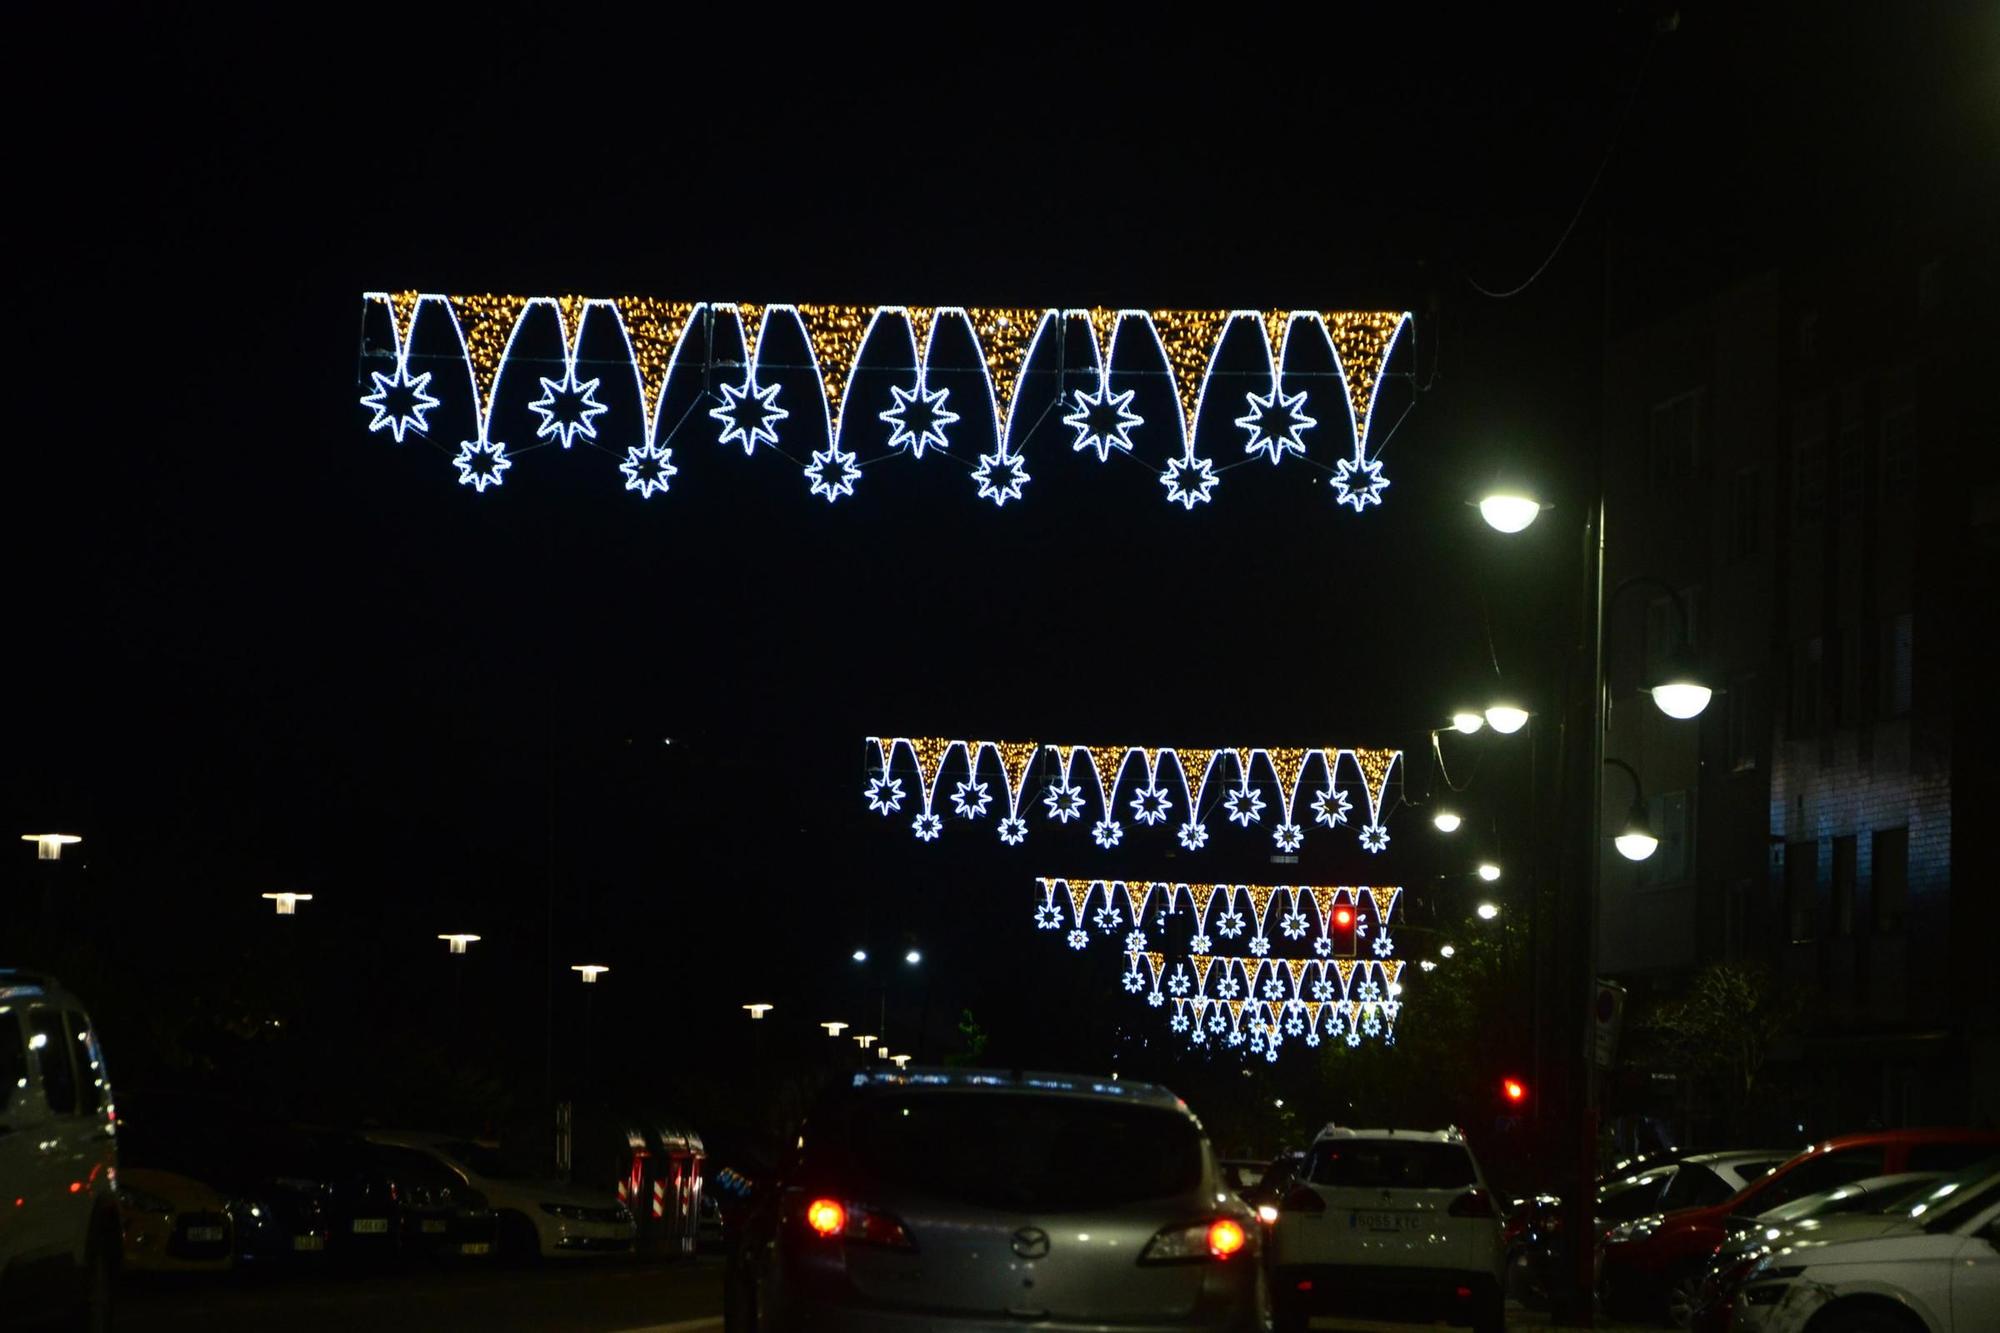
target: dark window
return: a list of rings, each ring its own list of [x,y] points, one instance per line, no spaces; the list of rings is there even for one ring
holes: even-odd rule
[[[1836,454],[1838,514],[1844,519],[1855,518],[1861,514],[1868,466],[1866,433],[1862,421],[1854,420],[1843,424],[1838,437]]]
[[[1877,681],[1877,708],[1880,716],[1892,718],[1906,716],[1912,708],[1913,613],[1904,612],[1880,622]]]
[[[1762,516],[1761,471],[1756,468],[1745,468],[1736,473],[1731,488],[1731,521],[1729,553],[1732,560],[1741,561],[1757,555],[1761,548]]]
[[[1650,423],[1650,481],[1655,490],[1696,476],[1699,468],[1702,421],[1702,390],[1694,390],[1659,403],[1652,408]]]
[[[1854,933],[1855,888],[1856,882],[1858,842],[1855,835],[1846,835],[1833,838],[1832,891],[1832,933],[1837,937],[1848,937]]]
[[[1991,1143],[1948,1143],[1920,1143],[1910,1147],[1904,1170],[1910,1172],[1933,1172],[1950,1173],[2000,1157],[2000,1151]],[[1994,1169],[2000,1169],[2000,1160],[1995,1160]]]
[[[1596,1214],[1600,1220],[1608,1222],[1629,1221],[1659,1210],[1663,1193],[1677,1173],[1676,1167],[1668,1166],[1642,1175],[1615,1182],[1602,1188],[1599,1193]]]
[[[1831,713],[1825,720],[1834,728],[1854,725],[1857,721],[1859,638],[1851,629],[1836,629],[1833,633],[1829,651],[1823,653],[1822,664],[1823,680],[1822,693]]]
[[[1882,1174],[1885,1151],[1879,1146],[1838,1150],[1806,1160],[1781,1175],[1771,1179],[1755,1196],[1753,1211],[1762,1212],[1807,1195],[1833,1189],[1843,1184]]]
[[[37,1008],[29,1011],[27,1018],[30,1048],[36,1055],[46,1099],[50,1109],[57,1114],[73,1114],[77,1109],[77,1074],[72,1060],[69,1041],[59,1011]]]
[[[850,1123],[850,1152],[864,1188],[870,1180],[976,1206],[1019,1212],[1057,1212],[1114,1207],[1186,1193],[1199,1187],[1203,1161],[1201,1136],[1188,1117],[1166,1110],[1079,1098],[949,1092],[870,1098],[856,1105]]]
[[[11,1106],[14,1096],[27,1076],[27,1053],[19,1022],[12,1012],[0,1012],[0,1111],[5,1111]]]
[[[1808,942],[1815,938],[1817,911],[1818,844],[1815,840],[1788,843],[1785,852],[1785,897],[1790,940],[1794,943]]]
[[[1876,931],[1887,934],[1899,932],[1902,928],[1908,897],[1908,828],[1879,830],[1873,834],[1871,857],[1873,916]]]
[[[1655,793],[1648,798],[1647,807],[1651,830],[1659,839],[1659,844],[1652,856],[1638,864],[1638,880],[1643,885],[1665,885],[1681,883],[1687,879],[1693,862],[1692,804],[1688,792]]]
[[[1794,511],[1797,522],[1802,525],[1817,524],[1824,515],[1826,496],[1826,454],[1824,436],[1816,430],[1796,438],[1793,448]]]
[[[1457,1189],[1472,1186],[1476,1180],[1468,1151],[1461,1145],[1435,1142],[1361,1141],[1335,1140],[1319,1143],[1314,1149],[1307,1176],[1312,1184],[1332,1187],[1370,1189]]]
[[[1729,1198],[1736,1192],[1729,1183],[1707,1167],[1695,1164],[1686,1164],[1678,1171],[1660,1200],[1660,1211],[1668,1211],[1679,1208],[1707,1206]]]
[[[1728,716],[1728,741],[1732,770],[1738,772],[1756,769],[1764,735],[1764,726],[1759,677],[1752,674],[1738,677],[1731,685],[1727,696]]]
[[[1881,492],[1886,498],[1899,499],[1910,495],[1914,483],[1916,419],[1915,407],[1907,404],[1887,411],[1881,419]]]
[[[1811,738],[1818,733],[1821,713],[1823,643],[1818,636],[1794,644],[1793,654],[1788,735],[1795,739]]]

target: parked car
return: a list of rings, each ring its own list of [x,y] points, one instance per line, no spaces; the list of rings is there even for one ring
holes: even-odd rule
[[[860,1074],[815,1106],[775,1178],[762,1184],[733,1236],[725,1273],[724,1319],[729,1333],[882,1333],[998,1328],[1259,1331],[1269,1311],[1254,1213],[1229,1191],[1200,1123],[1177,1096],[1158,1086],[1081,1077],[942,1069]]]
[[[233,1263],[234,1238],[229,1201],[219,1192],[203,1182],[172,1171],[126,1165],[120,1168],[118,1193],[121,1221],[123,1266],[127,1271],[146,1272],[226,1271]]]
[[[398,1252],[402,1257],[439,1259],[490,1258],[498,1252],[498,1216],[484,1195],[472,1187],[449,1163],[426,1151],[396,1145],[368,1142],[364,1154],[388,1184],[395,1203],[394,1230]]]
[[[1691,1312],[1691,1327],[1698,1333],[1725,1333],[1730,1327],[1734,1298],[1750,1268],[1784,1236],[1818,1228],[1827,1219],[1861,1213],[1883,1214],[1912,1205],[1941,1174],[1932,1172],[1873,1177],[1803,1197],[1754,1217],[1732,1217],[1727,1224],[1727,1238],[1708,1267]]]
[[[1244,1201],[1252,1206],[1262,1224],[1267,1228],[1277,1221],[1279,1214],[1279,1203],[1292,1186],[1306,1159],[1306,1154],[1300,1150],[1281,1154],[1265,1167],[1255,1185],[1239,1192]]]
[[[1915,1333],[1987,1333],[2000,1326],[2000,1162],[1988,1161],[1939,1180],[1897,1215],[1852,1214],[1828,1219],[1816,1229],[1786,1234],[1749,1272],[1733,1305],[1733,1327],[1747,1333],[1858,1333],[1865,1329]]]
[[[1273,1307],[1278,1330],[1303,1330],[1313,1314],[1448,1321],[1498,1333],[1503,1326],[1505,1257],[1501,1218],[1472,1153],[1457,1130],[1352,1129],[1329,1125],[1317,1136],[1299,1178],[1283,1199],[1269,1239]]]
[[[1761,1213],[1802,1197],[1868,1177],[1912,1171],[1957,1169],[2000,1151],[2000,1132],[1963,1129],[1913,1129],[1859,1134],[1833,1139],[1808,1149],[1728,1199],[1716,1203],[1657,1213],[1620,1224],[1608,1234],[1598,1251],[1599,1295],[1611,1316],[1659,1319],[1687,1328],[1710,1261],[1727,1238],[1728,1218]]]
[[[451,1172],[495,1214],[496,1240],[504,1257],[519,1261],[630,1253],[635,1243],[636,1226],[630,1211],[611,1191],[532,1178],[494,1148],[471,1140],[435,1134],[371,1132],[367,1137],[374,1144],[424,1153]]]
[[[0,1307],[10,1323],[60,1316],[74,1327],[100,1330],[110,1326],[114,1279],[122,1254],[121,1225],[115,1186],[118,1162],[111,1082],[94,1029],[81,1002],[51,978],[36,973],[0,969],[0,1190],[13,1206],[0,1208]]]

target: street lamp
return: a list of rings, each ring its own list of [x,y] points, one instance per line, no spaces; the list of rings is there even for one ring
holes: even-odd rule
[[[580,978],[583,984],[595,984],[600,976],[606,973],[610,970],[608,966],[597,964],[572,965],[571,970],[580,974]]]
[[[865,1049],[877,1040],[877,1034],[856,1034],[853,1038],[858,1047]]]
[[[1678,720],[1687,720],[1700,716],[1712,698],[1712,688],[1694,677],[1693,673],[1684,670],[1670,673],[1666,679],[1647,689],[1660,711],[1669,717]]]
[[[827,1021],[820,1024],[830,1037],[836,1037],[851,1025],[843,1021]]]
[[[37,859],[49,861],[59,860],[63,847],[81,842],[80,836],[66,833],[21,834],[21,840],[37,844]]]
[[[1477,503],[1482,517],[1489,526],[1502,533],[1511,534],[1520,532],[1533,523],[1543,507],[1536,499],[1523,493],[1502,491],[1488,494]]]
[[[1619,853],[1634,863],[1646,860],[1657,850],[1659,839],[1651,830],[1643,797],[1643,791],[1636,771],[1624,761],[1607,757],[1603,764],[1623,770],[1632,782],[1634,797],[1623,827],[1613,840]]]
[[[922,959],[922,955],[919,950],[912,948],[905,953],[904,958],[904,962],[908,965],[914,966],[921,963]]]
[[[1455,947],[1450,944],[1444,944],[1439,947],[1438,952],[1440,956],[1445,959],[1451,959],[1455,954]]]
[[[1503,735],[1518,732],[1529,719],[1529,712],[1512,703],[1502,701],[1487,707],[1484,714],[1485,720],[1495,731]]]
[[[1432,821],[1435,827],[1441,832],[1449,834],[1456,831],[1462,825],[1462,817],[1455,812],[1447,808],[1440,808],[1433,814]]]
[[[1453,713],[1451,721],[1452,728],[1462,734],[1469,735],[1476,733],[1485,725],[1485,718],[1479,711],[1461,710]]]
[[[1476,915],[1482,920],[1491,921],[1499,916],[1500,908],[1495,904],[1489,901],[1480,903],[1476,909]]]
[[[1488,883],[1497,882],[1502,876],[1501,866],[1491,861],[1482,861],[1477,865],[1476,873],[1481,880]]]
[[[269,892],[261,895],[264,899],[274,901],[276,915],[294,915],[297,902],[312,901],[313,895],[289,892]]]
[[[889,1057],[899,1070],[905,1069],[912,1058],[909,1054],[898,1054]]]
[[[762,1020],[775,1006],[769,1003],[752,1003],[741,1006],[748,1013],[753,1021]]]
[[[859,963],[867,963],[869,956],[866,950],[861,948],[857,948],[850,954],[852,961]]]
[[[477,942],[481,937],[477,934],[465,933],[438,934],[437,938],[448,943],[450,953],[456,955],[466,954],[468,945],[473,942]]]

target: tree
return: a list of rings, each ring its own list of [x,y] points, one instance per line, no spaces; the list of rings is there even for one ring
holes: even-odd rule
[[[1763,967],[1740,963],[1716,962],[1697,973],[1684,996],[1658,1003],[1639,1026],[1659,1042],[1664,1057],[1678,1073],[1714,1080],[1733,1129],[1737,1127],[1773,1049],[1796,1030],[1807,1002],[1800,988],[1780,981]]]

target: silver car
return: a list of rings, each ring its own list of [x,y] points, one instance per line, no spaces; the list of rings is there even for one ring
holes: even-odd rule
[[[1080,1077],[960,1070],[860,1073],[812,1112],[776,1178],[761,1185],[729,1244],[725,1320],[729,1333],[805,1333],[1115,1329],[1122,1333],[1198,1329],[1249,1333],[1266,1327],[1269,1309],[1255,1214],[1228,1189],[1200,1123],[1179,1098],[1157,1086]]]

